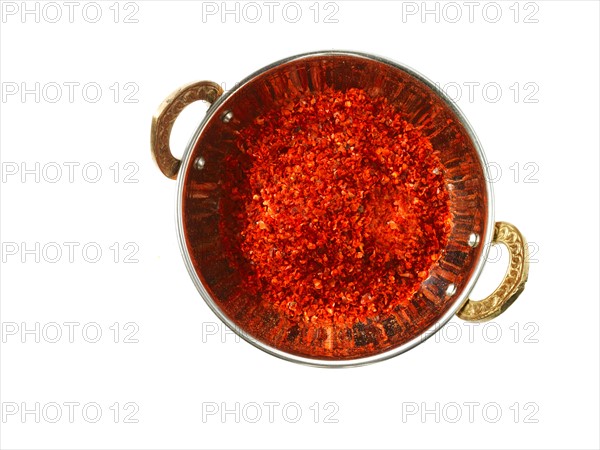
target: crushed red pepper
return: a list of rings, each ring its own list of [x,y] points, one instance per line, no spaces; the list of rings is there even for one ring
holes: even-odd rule
[[[383,97],[372,97],[359,88],[340,91],[331,89],[287,102],[256,118],[254,123],[238,132],[237,146],[240,151],[229,154],[225,160],[220,230],[230,264],[242,275],[242,287],[294,321],[356,322],[390,312],[395,306],[408,302],[446,246],[451,225],[447,192],[439,154],[419,129],[406,121],[401,113]]]

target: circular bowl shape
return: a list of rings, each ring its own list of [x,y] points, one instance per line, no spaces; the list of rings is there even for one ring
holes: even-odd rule
[[[322,366],[360,365],[391,357],[410,349],[430,336],[449,320],[465,302],[483,266],[494,229],[491,186],[485,176],[485,158],[474,133],[456,106],[428,80],[409,68],[375,56],[350,52],[319,52],[301,55],[277,62],[251,75],[215,102],[198,128],[183,156],[179,180],[177,217],[181,249],[188,269],[202,297],[224,323],[252,344],[272,354],[293,361]],[[252,124],[256,118],[270,111],[284,99],[294,99],[308,93],[319,93],[330,88],[341,91],[359,87],[372,97],[383,96],[403,114],[406,121],[418,127],[439,154],[449,198],[451,225],[447,244],[429,270],[429,274],[411,298],[387,313],[368,317],[351,325],[291,319],[257,295],[252,295],[242,287],[240,273],[228,262],[219,230],[219,204],[228,193],[222,189],[225,156],[239,151],[236,146],[236,132]]]

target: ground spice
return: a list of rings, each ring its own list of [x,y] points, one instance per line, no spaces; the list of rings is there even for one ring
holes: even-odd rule
[[[220,230],[230,264],[241,273],[243,288],[293,320],[308,322],[351,323],[390,312],[395,306],[408,302],[446,246],[451,223],[443,170],[438,153],[420,130],[403,119],[402,113],[382,97],[373,98],[360,88],[344,91],[328,90],[289,101],[256,118],[253,124],[238,132],[237,146],[240,151],[230,154],[225,160]]]

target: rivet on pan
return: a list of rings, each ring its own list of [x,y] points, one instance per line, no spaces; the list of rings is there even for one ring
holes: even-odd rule
[[[195,169],[200,170],[201,170],[204,168],[205,164],[205,160],[204,158],[200,156],[201,157],[196,158],[195,162],[194,160],[194,165]]]
[[[226,111],[222,114],[221,118],[222,122],[227,123],[228,123],[233,119],[233,115],[232,111]]]
[[[475,233],[472,233],[469,235],[468,244],[471,247],[475,247],[478,245],[479,241],[479,235]]]
[[[450,284],[449,284],[446,290],[446,295],[451,296],[455,294],[456,292],[456,285],[452,283]]]

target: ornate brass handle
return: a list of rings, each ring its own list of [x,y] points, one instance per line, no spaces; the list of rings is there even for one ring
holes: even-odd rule
[[[480,301],[468,300],[464,306],[457,313],[458,317],[467,321],[486,321],[495,318],[507,309],[517,298],[523,290],[528,277],[529,265],[528,247],[525,239],[515,226],[505,222],[496,222],[494,232],[493,243],[502,243],[508,248],[510,260],[508,269],[503,280],[498,288],[488,297]]]
[[[180,167],[181,161],[174,157],[170,149],[169,141],[174,122],[183,109],[190,104],[200,100],[206,101],[212,104],[216,99],[222,95],[223,89],[216,83],[209,81],[200,81],[181,87],[165,99],[159,107],[152,119],[151,134],[151,150],[153,157],[162,173],[169,178],[176,179]]]

